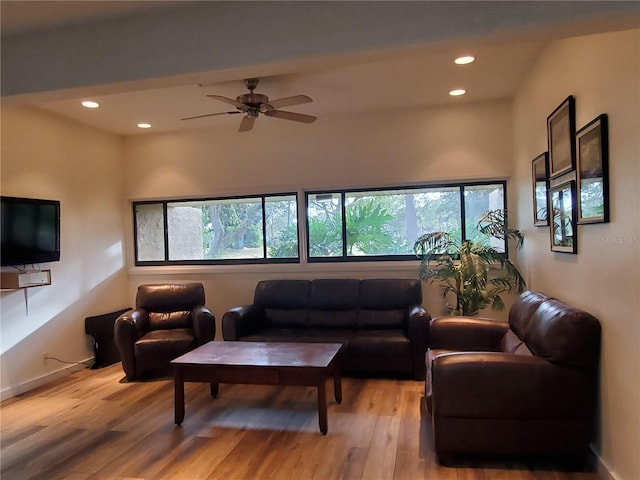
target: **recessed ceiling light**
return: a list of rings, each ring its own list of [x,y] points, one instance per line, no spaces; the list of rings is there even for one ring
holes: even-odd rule
[[[466,92],[466,90],[462,89],[453,89],[455,90],[451,90],[449,93],[450,96],[460,96],[465,94]]]
[[[145,129],[151,128],[151,124],[147,123],[138,123],[137,126],[138,128]]]
[[[83,107],[94,109],[99,107],[100,106],[98,102],[92,101],[86,100],[88,101],[82,101],[81,103]]]
[[[455,63],[459,65],[464,65],[469,64],[475,61],[475,57],[469,55],[467,56],[462,56],[455,59],[454,62]]]

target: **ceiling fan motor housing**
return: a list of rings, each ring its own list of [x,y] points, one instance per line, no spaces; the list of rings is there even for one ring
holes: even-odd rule
[[[268,96],[262,94],[254,93],[250,93],[246,94],[240,95],[236,98],[236,101],[243,104],[253,108],[260,108],[261,105],[269,102]]]

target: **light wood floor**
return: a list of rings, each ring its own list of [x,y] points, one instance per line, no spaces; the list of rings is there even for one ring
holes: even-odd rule
[[[100,370],[84,370],[28,393],[5,401],[1,406],[1,480],[56,479],[185,479],[243,479],[250,480],[273,479],[300,480],[312,479],[405,480],[425,479],[460,480],[512,479],[527,480],[596,480],[596,473],[574,473],[558,471],[552,467],[531,469],[522,464],[464,464],[454,468],[440,467],[434,458],[429,417],[422,407],[422,382],[402,380],[343,378],[344,401],[339,405],[334,402],[330,382],[327,386],[329,405],[329,431],[326,437],[319,432],[315,388],[221,385],[219,398],[211,399],[207,384],[185,384],[186,416],[181,428],[173,424],[173,384],[170,378],[153,381],[126,383],[119,363]]]

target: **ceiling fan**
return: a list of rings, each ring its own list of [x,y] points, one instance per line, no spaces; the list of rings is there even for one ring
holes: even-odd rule
[[[223,112],[192,116],[183,118],[180,120],[189,120],[218,115],[246,113],[240,124],[239,131],[243,132],[251,130],[256,119],[261,113],[267,116],[277,118],[305,123],[311,123],[315,121],[317,117],[308,115],[281,110],[278,108],[308,103],[314,101],[309,96],[303,95],[299,95],[277,99],[272,101],[269,100],[268,96],[254,92],[260,79],[255,78],[245,79],[245,84],[250,93],[240,95],[234,100],[230,98],[218,95],[207,95],[207,97],[229,104],[236,107],[236,111]]]

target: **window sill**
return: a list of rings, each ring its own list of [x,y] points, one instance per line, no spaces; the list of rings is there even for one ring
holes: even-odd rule
[[[319,263],[271,264],[223,265],[183,265],[139,267],[130,267],[127,273],[131,276],[160,275],[210,274],[227,274],[284,273],[294,275],[311,273],[356,272],[360,271],[373,272],[407,272],[417,276],[420,260],[411,261],[359,262]]]

